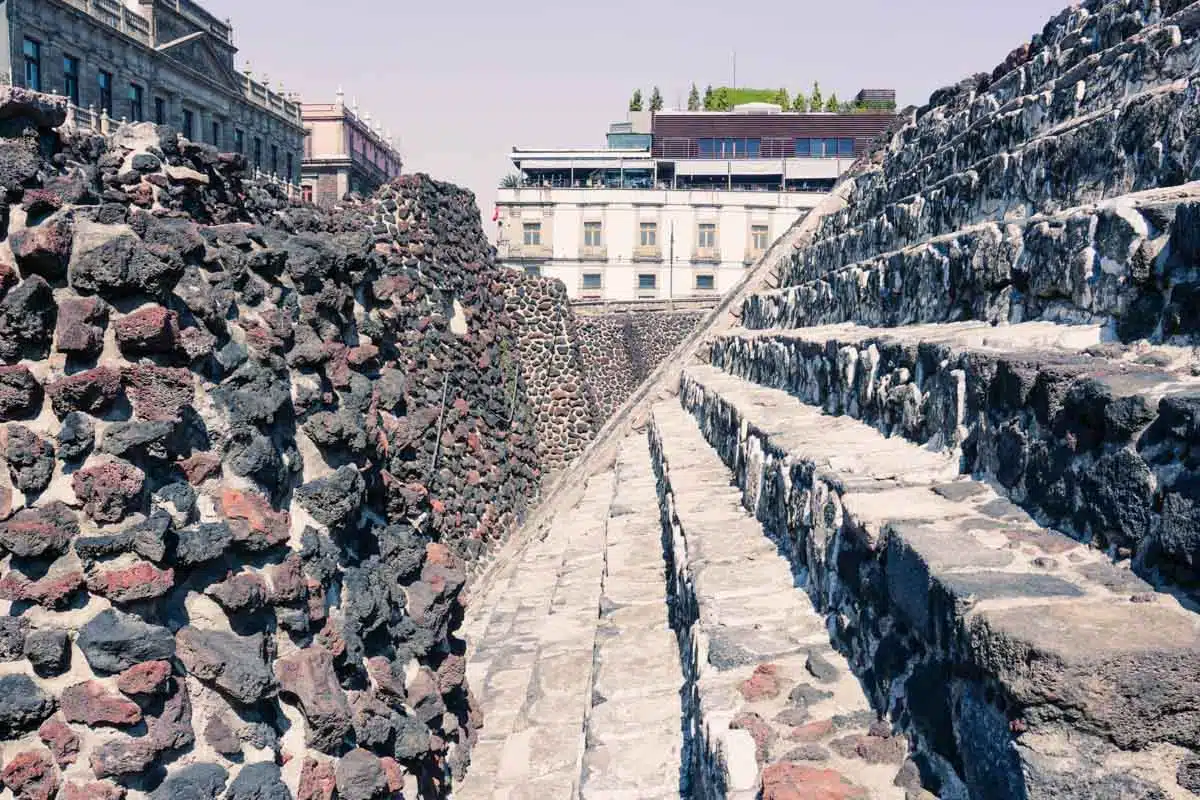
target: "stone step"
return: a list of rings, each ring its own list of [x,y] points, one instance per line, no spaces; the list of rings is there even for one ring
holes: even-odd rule
[[[472,609],[492,607],[483,637],[475,643],[467,661],[473,689],[483,715],[483,724],[465,781],[455,789],[455,800],[539,798],[573,798],[578,789],[579,761],[584,742],[583,730],[590,699],[591,672],[603,567],[604,533],[613,495],[614,477],[611,472],[591,477],[579,504],[556,515],[544,541],[533,543],[516,556],[507,581],[494,581],[490,593],[472,600]]]
[[[1142,338],[1189,343],[1200,333],[1200,292],[1192,273],[1189,238],[1200,213],[1200,182],[1164,189],[1155,189],[1014,222],[974,222],[944,235],[928,237],[925,230],[912,234],[920,242],[900,249],[878,248],[879,231],[818,241],[781,269],[782,287],[749,295],[742,306],[742,325],[753,329],[802,327],[850,322],[879,326],[895,326],[969,319],[997,322],[1043,319],[1070,321],[1115,321],[1115,336],[1126,341]]]
[[[668,622],[665,569],[654,476],[646,438],[634,435],[623,441],[616,463],[616,487],[605,539],[605,566],[592,680],[592,705],[586,724],[586,746],[582,762],[580,800],[618,800],[622,798],[678,798],[681,794],[681,759],[682,738],[680,692],[683,682],[676,643]]]
[[[854,797],[903,800],[906,790],[896,783],[907,752],[907,743],[879,721],[846,661],[831,649],[824,619],[795,585],[789,564],[763,534],[761,526],[742,508],[739,491],[718,489],[730,476],[692,421],[674,401],[654,407],[650,436],[659,475],[659,502],[668,536],[672,618],[679,639],[687,683],[683,699],[689,723],[685,744],[690,798]]]
[[[886,708],[914,743],[913,758],[932,790],[942,796],[1041,799],[1180,797],[1188,772],[1180,766],[1200,749],[1200,620],[1170,595],[1130,589],[1103,555],[1037,523],[986,483],[959,476],[958,458],[880,432],[852,418],[828,416],[782,391],[754,384],[709,366],[686,368],[679,398],[743,490],[743,501],[787,558],[875,705]]]
[[[1068,10],[1063,16],[1078,18],[1049,25],[1045,32],[1062,37],[1059,41],[1035,43],[1022,64],[995,79],[974,80],[940,92],[897,133],[883,165],[861,176],[848,208],[824,219],[816,239],[829,241],[854,230],[869,230],[886,241],[875,252],[893,250],[988,219],[1000,222],[1111,197],[1152,186],[1173,185],[1190,172],[1174,158],[1191,159],[1184,136],[1175,132],[1175,117],[1195,114],[1188,84],[1200,54],[1200,5],[1178,2],[1158,16],[1116,1],[1101,8]],[[1088,151],[1087,173],[1037,175],[1051,161],[1062,161],[1063,153]],[[1173,156],[1150,164],[1143,156],[1147,141],[1159,141]]]
[[[1095,326],[1066,326],[1037,322],[993,327],[977,322],[881,329],[847,325],[767,332],[735,330],[712,344],[712,363],[733,375],[789,393],[830,413],[858,418],[889,436],[900,436],[933,449],[948,448],[961,457],[960,471],[990,479],[1005,495],[1056,528],[1121,558],[1132,558],[1136,571],[1155,584],[1175,586],[1194,594],[1200,591],[1200,514],[1192,513],[1194,470],[1189,454],[1200,442],[1200,379],[1193,375],[1195,356],[1191,349],[1134,347],[1100,344],[1103,331]]]
[[[893,182],[924,168],[936,179],[938,171],[962,163],[973,163],[989,153],[985,150],[972,152],[966,161],[962,158],[962,145],[1004,144],[1016,133],[1029,136],[1059,125],[1075,116],[1096,112],[1187,74],[1188,67],[1195,62],[1196,30],[1200,22],[1194,6],[1184,1],[1155,21],[1142,17],[1125,2],[1110,2],[1098,10],[1069,9],[1064,15],[1079,15],[1072,29],[1061,29],[1059,41],[1042,43],[1042,50],[1020,66],[989,81],[985,87],[941,108],[939,113],[921,115],[903,139],[909,147],[889,161],[889,177]],[[1008,123],[1007,129],[996,130],[990,123],[997,118]],[[1005,118],[1020,113],[1019,121]]]

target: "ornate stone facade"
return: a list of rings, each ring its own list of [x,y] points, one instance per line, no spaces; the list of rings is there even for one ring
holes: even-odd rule
[[[14,85],[67,96],[85,127],[96,123],[104,112],[114,120],[147,121],[170,125],[191,140],[242,153],[254,168],[289,182],[298,182],[305,134],[298,103],[235,69],[231,27],[189,0],[61,0],[4,0],[0,4],[7,22],[8,44],[0,61],[0,74]]]

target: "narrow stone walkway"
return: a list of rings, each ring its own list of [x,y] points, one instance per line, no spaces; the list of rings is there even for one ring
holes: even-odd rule
[[[484,713],[484,724],[466,781],[454,793],[459,800],[546,798],[594,800],[651,800],[679,796],[681,735],[679,691],[682,681],[674,637],[668,626],[661,530],[656,509],[654,477],[645,436],[632,436],[623,444],[614,469],[591,478],[580,504],[558,515],[545,539],[529,546],[484,595],[472,602],[476,613],[466,624],[477,638],[469,658],[469,677]]]
[[[660,499],[671,534],[672,605],[687,677],[688,716],[695,724],[685,746],[694,797],[739,800],[797,798],[856,798],[860,800],[905,800],[900,773],[908,752],[906,738],[892,735],[889,724],[879,721],[845,659],[831,648],[824,616],[814,609],[806,593],[796,587],[789,564],[741,504],[741,491],[731,486],[729,472],[691,418],[674,400],[655,406],[650,441],[660,475]]]

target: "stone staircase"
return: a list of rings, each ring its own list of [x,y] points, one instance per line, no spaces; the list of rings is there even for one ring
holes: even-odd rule
[[[472,668],[494,670],[493,653],[536,653],[524,634],[550,635],[552,622],[510,632],[507,591],[535,592],[524,577],[558,569],[572,546],[611,550],[618,527],[597,497],[639,497],[635,518],[655,514],[657,547],[643,544],[642,598],[661,602],[674,635],[676,698],[654,681],[667,670],[644,668],[662,719],[678,714],[670,752],[678,755],[681,798],[944,798],[948,800],[1179,800],[1200,796],[1200,471],[1200,181],[1200,56],[1200,4],[1174,0],[1085,0],[1062,13],[995,70],[941,91],[908,118],[874,160],[859,165],[831,202],[789,235],[792,250],[758,267],[694,348],[663,371],[606,430],[622,448],[610,465],[602,439],[568,476],[589,481],[577,508],[555,503],[548,536],[515,552],[472,617],[490,618]],[[600,705],[576,714],[575,738],[556,743],[579,759],[569,790],[539,796],[579,798],[597,778],[621,796],[656,796],[588,750]],[[548,724],[522,710],[518,727],[481,679],[483,702],[496,708],[477,755],[505,752],[524,726]],[[578,685],[597,687],[598,666],[629,645],[607,636],[603,601],[589,620],[596,654]],[[517,777],[496,759],[471,765],[471,776],[503,796]],[[637,655],[666,665],[659,626]],[[659,749],[666,727],[644,735],[643,755]],[[651,468],[657,476],[657,504],[645,490]],[[606,593],[610,572],[589,584]]]

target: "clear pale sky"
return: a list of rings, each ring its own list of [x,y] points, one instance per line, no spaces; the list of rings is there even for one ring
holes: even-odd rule
[[[862,87],[897,89],[899,106],[924,103],[930,92],[978,71],[989,71],[1067,5],[1066,0],[764,0],[752,3],[705,0],[612,0],[590,3],[555,0],[433,0],[199,0],[214,16],[232,18],[239,68],[249,61],[253,71],[313,102],[332,102],[337,86],[398,135],[406,172],[422,171],[473,189],[485,218],[490,220],[499,179],[512,169],[505,155],[514,147],[600,146],[610,121],[624,119],[632,89],[660,86],[668,107],[685,103],[689,84],[729,84],[735,49],[738,85],[808,90],[819,79],[824,95],[848,99]]]

